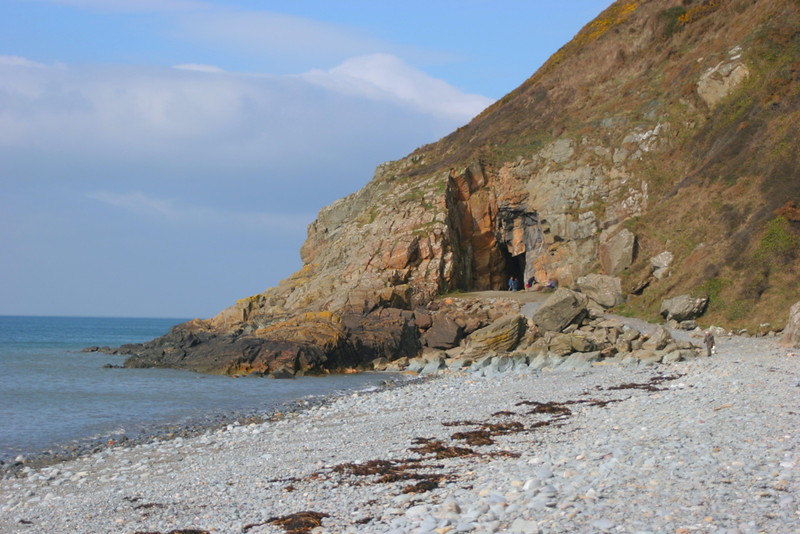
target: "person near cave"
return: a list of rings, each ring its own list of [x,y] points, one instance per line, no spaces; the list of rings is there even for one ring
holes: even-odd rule
[[[530,289],[533,288],[536,283],[536,281],[535,276],[531,276],[528,280],[526,284],[526,289]]]

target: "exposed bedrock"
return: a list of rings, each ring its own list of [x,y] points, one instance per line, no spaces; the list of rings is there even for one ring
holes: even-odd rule
[[[459,345],[474,332],[515,311],[496,301],[476,305],[471,314],[445,298],[460,291],[503,290],[512,276],[537,288],[582,288],[580,296],[560,292],[560,304],[568,313],[587,304],[594,310],[625,303],[629,310],[658,313],[658,303],[679,295],[710,298],[706,305],[686,311],[671,306],[664,315],[676,320],[702,313],[741,322],[749,318],[776,326],[795,299],[800,218],[797,214],[798,73],[800,9],[796,2],[747,0],[679,7],[677,0],[655,0],[647,2],[617,2],[580,32],[528,80],[458,130],[400,160],[379,165],[372,180],[360,190],[320,210],[301,249],[302,268],[272,288],[239,301],[212,318],[181,325],[159,340],[121,348],[131,366],[163,366],[219,373],[283,376],[357,368],[380,358],[392,361]],[[554,317],[544,330],[565,328]]]

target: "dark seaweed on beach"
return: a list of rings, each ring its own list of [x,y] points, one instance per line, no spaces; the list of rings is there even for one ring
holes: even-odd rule
[[[550,402],[545,402],[545,403],[534,401],[524,401],[517,403],[517,406],[526,405],[531,405],[535,408],[527,413],[530,414],[544,414],[568,416],[572,414],[571,410],[563,405],[566,403]]]
[[[432,454],[438,459],[452,458],[475,455],[475,451],[471,449],[459,447],[447,446],[441,441],[423,438],[416,438],[414,442],[422,445],[408,449],[421,454]]]
[[[424,493],[430,491],[439,487],[439,482],[436,480],[425,480],[410,486],[405,487],[402,491],[403,494],[418,493]]]
[[[243,528],[244,532],[254,527],[269,524],[282,527],[288,534],[304,534],[309,532],[315,528],[321,526],[323,518],[329,517],[329,515],[324,513],[309,511],[305,511],[285,516],[270,518],[264,523],[249,525]]]
[[[656,387],[657,384],[678,379],[685,375],[662,375],[653,377],[646,383],[628,383],[609,387],[604,389],[611,390],[638,389],[654,392],[663,391],[665,388]]]
[[[446,427],[461,426],[476,426],[480,425],[480,423],[472,421],[451,421],[449,422],[442,422],[441,424]]]
[[[493,417],[512,416],[517,415],[516,412],[506,411],[499,411],[497,412],[492,414],[492,418]]]
[[[452,440],[453,439],[464,441],[469,445],[474,446],[485,446],[494,444],[494,440],[491,438],[492,434],[485,430],[474,430],[476,431],[458,432],[451,435]]]

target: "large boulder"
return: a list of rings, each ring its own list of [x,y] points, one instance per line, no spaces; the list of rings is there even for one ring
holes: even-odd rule
[[[780,342],[782,347],[793,348],[800,348],[800,302],[797,302],[790,308],[789,319]]]
[[[708,303],[708,297],[692,297],[688,295],[681,295],[663,301],[660,310],[660,314],[668,320],[682,321],[694,319],[703,314]]]
[[[504,352],[512,350],[517,346],[525,333],[527,322],[524,316],[517,314],[502,317],[490,325],[474,332],[467,338],[467,346],[471,351],[480,352],[493,351],[500,352]]]
[[[432,301],[427,308],[436,315],[446,316],[454,320],[461,329],[464,335],[468,335],[477,330],[484,327],[505,316],[519,313],[521,308],[519,300],[509,297],[494,297],[489,299],[472,297],[449,297]]]
[[[646,350],[656,351],[665,349],[667,347],[672,343],[674,343],[674,339],[668,330],[659,324],[648,337],[646,341],[644,341],[642,348]]]
[[[457,346],[463,337],[463,331],[461,327],[455,320],[448,316],[440,313],[434,316],[431,327],[423,334],[421,341],[423,345],[432,348],[445,350]]]
[[[605,308],[610,308],[624,302],[620,278],[606,275],[594,274],[590,274],[577,279],[577,287],[591,300]]]
[[[587,310],[588,298],[586,295],[564,288],[559,288],[547,299],[533,315],[532,319],[541,330],[546,331],[560,331],[575,320],[583,317]]]
[[[599,261],[604,271],[608,274],[613,276],[621,272],[632,264],[635,256],[636,238],[634,234],[625,228],[615,233],[603,233],[600,238],[599,255]]]

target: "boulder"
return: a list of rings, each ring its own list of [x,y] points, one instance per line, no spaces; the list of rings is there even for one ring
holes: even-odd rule
[[[627,229],[623,229],[618,232],[613,234],[604,232],[600,237],[599,256],[600,263],[604,271],[608,274],[613,276],[621,272],[632,264],[635,256],[636,236]]]
[[[500,297],[488,299],[469,297],[460,298],[449,297],[431,302],[428,307],[436,315],[446,316],[453,320],[461,328],[463,336],[468,335],[477,330],[486,326],[507,315],[519,313],[522,306],[517,299],[510,297]]]
[[[564,288],[559,288],[547,299],[533,315],[532,319],[541,330],[546,331],[560,331],[575,320],[583,317],[587,310],[588,298],[583,294]]]
[[[674,258],[672,253],[668,251],[664,251],[649,260],[653,270],[652,273],[655,278],[660,280],[666,276]]]
[[[594,274],[590,274],[577,279],[577,287],[590,299],[604,308],[610,308],[624,302],[620,278],[606,275]]]
[[[649,335],[648,339],[643,343],[642,347],[644,350],[655,351],[664,349],[669,345],[675,343],[671,335],[667,329],[660,325],[655,328],[653,333]]]
[[[791,348],[800,348],[800,302],[797,302],[790,308],[789,319],[783,333],[780,343],[782,347]]]
[[[431,327],[424,333],[421,339],[422,345],[433,348],[445,350],[457,346],[463,337],[463,330],[453,319],[446,315],[440,313],[434,316]]]
[[[517,314],[513,314],[501,318],[497,320],[490,325],[474,332],[467,339],[467,347],[472,351],[509,351],[513,349],[517,346],[525,332],[527,322],[524,316]]]
[[[662,301],[660,310],[660,314],[668,320],[674,320],[678,322],[695,319],[703,314],[708,303],[708,297],[692,297],[688,295],[682,295]]]

